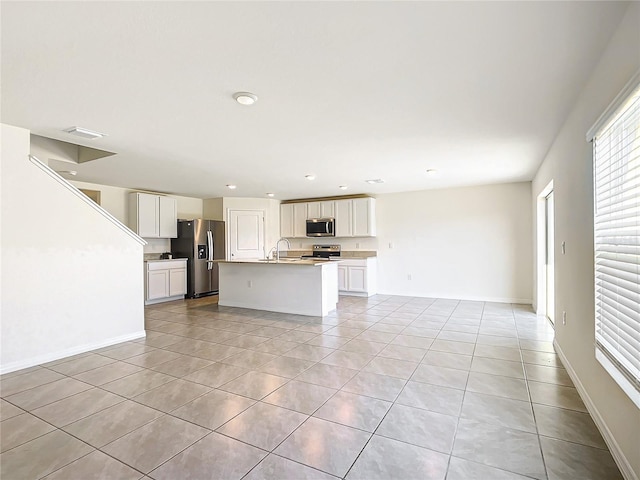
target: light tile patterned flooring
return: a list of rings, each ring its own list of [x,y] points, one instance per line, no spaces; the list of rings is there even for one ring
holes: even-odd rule
[[[527,306],[378,295],[369,299],[341,297],[338,311],[325,319],[219,307],[209,299],[157,305],[146,309],[147,337],[6,375],[1,378],[1,479],[24,479],[210,479],[399,479],[496,480],[505,479],[616,479],[621,477],[607,448],[552,347],[553,329]]]

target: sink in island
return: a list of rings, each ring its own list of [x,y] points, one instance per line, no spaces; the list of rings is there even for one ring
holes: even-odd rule
[[[325,316],[335,309],[338,301],[338,280],[337,261],[320,261],[308,259],[294,259],[282,258],[278,260],[247,260],[219,261],[219,305],[311,316]]]

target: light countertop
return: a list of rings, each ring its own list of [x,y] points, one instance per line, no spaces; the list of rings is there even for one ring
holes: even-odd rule
[[[339,263],[339,261],[304,259],[292,259],[282,258],[279,260],[254,259],[238,260],[216,260],[217,263],[244,264],[252,264],[275,265],[283,265],[306,266],[320,266],[328,264]]]
[[[187,261],[187,258],[173,258],[171,259],[145,259],[144,262],[162,262],[181,261]]]

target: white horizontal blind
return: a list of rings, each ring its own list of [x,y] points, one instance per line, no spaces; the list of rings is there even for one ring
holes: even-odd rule
[[[594,232],[595,246],[595,283],[596,349],[597,356],[610,372],[613,367],[618,371],[611,374],[629,395],[638,403],[640,388],[640,89],[636,89],[620,111],[594,137],[594,170],[595,204]]]

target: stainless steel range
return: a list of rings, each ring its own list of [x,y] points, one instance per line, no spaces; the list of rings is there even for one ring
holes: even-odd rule
[[[339,258],[341,254],[341,245],[313,245],[312,250],[312,255],[303,255],[302,258],[310,258],[335,259]]]

